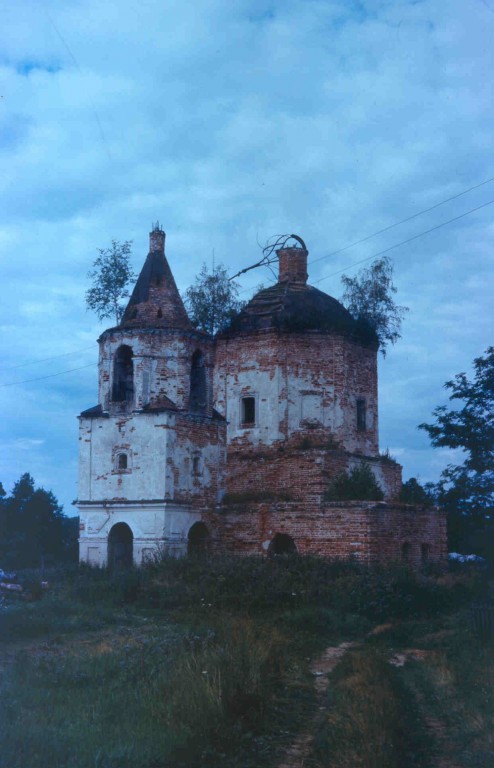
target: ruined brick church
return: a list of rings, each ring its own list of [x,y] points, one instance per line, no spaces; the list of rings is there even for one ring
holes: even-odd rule
[[[177,556],[197,549],[244,554],[308,553],[335,558],[354,558],[367,563],[403,559],[413,563],[442,560],[446,553],[445,518],[437,509],[400,504],[401,466],[378,451],[377,339],[373,333],[357,322],[337,300],[307,284],[307,250],[296,244],[279,249],[279,282],[258,292],[224,331],[215,337],[192,327],[165,255],[165,234],[157,225],[150,235],[150,249],[120,324],[103,332],[99,340],[99,404],[80,413],[80,445],[78,507],[80,518],[80,559],[95,565],[139,565],[162,550]],[[327,501],[327,490],[336,476],[365,462],[371,469],[384,494],[384,501]]]

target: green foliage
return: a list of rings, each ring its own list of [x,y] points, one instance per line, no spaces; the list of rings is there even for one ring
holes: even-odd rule
[[[216,333],[226,328],[236,314],[240,311],[244,303],[238,299],[238,284],[228,279],[227,270],[222,264],[218,265],[210,272],[205,262],[196,278],[195,283],[185,291],[184,302],[194,326],[212,334]]]
[[[385,356],[388,343],[395,344],[401,336],[401,327],[402,319],[408,311],[407,307],[397,305],[392,296],[398,291],[392,282],[393,272],[393,265],[389,258],[384,257],[373,262],[368,269],[362,269],[354,278],[343,275],[341,279],[345,288],[342,301],[345,306],[356,320],[366,323],[375,331],[379,342],[381,353]]]
[[[343,472],[335,478],[328,488],[325,494],[325,500],[330,501],[359,500],[382,500],[384,496],[383,492],[368,464],[364,463],[354,468],[349,474]]]
[[[112,239],[111,248],[98,249],[99,255],[93,263],[93,269],[88,272],[88,276],[92,281],[92,285],[86,293],[86,304],[88,308],[95,312],[100,320],[114,316],[117,326],[120,322],[125,308],[122,301],[130,295],[129,288],[137,277],[133,271],[130,262],[132,241],[121,242]]]
[[[418,426],[429,434],[433,446],[462,450],[464,457],[463,464],[449,464],[443,472],[436,488],[438,501],[450,514],[450,531],[467,537],[475,528],[489,529],[489,520],[494,512],[494,347],[489,347],[483,356],[473,360],[474,377],[471,381],[465,373],[457,374],[454,379],[446,382],[444,386],[451,394],[449,398],[456,407],[439,406],[434,411],[435,423],[423,423]],[[467,542],[458,540],[451,543],[461,548]]]
[[[331,643],[363,636],[376,621],[393,621],[393,627],[404,625],[403,642],[409,642],[411,618],[415,628],[420,617],[434,617],[426,622],[429,628],[448,619],[452,592],[455,602],[471,600],[471,592],[459,595],[447,584],[403,568],[372,569],[353,562],[328,562],[314,557],[275,558],[164,559],[125,574],[87,566],[53,570],[47,575],[51,589],[40,602],[1,606],[0,639],[13,642],[0,660],[4,674],[0,677],[0,762],[11,768],[268,768],[281,762],[281,751],[315,720],[313,677],[307,669],[308,656]],[[367,743],[362,745],[362,756],[370,754],[372,748],[382,757],[382,763],[350,761],[346,765],[384,765],[402,749],[408,760],[408,739],[416,739],[414,707],[405,705],[395,682],[395,671],[373,652],[349,661],[335,677],[333,702],[341,702],[341,711],[348,714],[347,726],[332,717],[338,715],[340,704],[329,711],[328,726],[317,736],[317,748],[328,747],[315,755],[325,767],[338,749],[349,750],[352,737]],[[392,740],[401,733],[395,726],[400,716],[407,731],[404,744]],[[20,638],[43,638],[24,644],[17,661],[12,662]],[[373,748],[379,721],[384,734]],[[383,635],[375,635],[365,644],[382,642]]]
[[[427,483],[424,487],[419,483],[417,479],[412,477],[404,483],[403,482],[399,497],[399,501],[408,504],[416,504],[430,506],[435,503],[434,490],[433,484]]]
[[[42,488],[35,488],[34,481],[30,474],[24,473],[14,487],[12,494],[0,500],[0,562],[4,569],[32,568],[69,560],[75,554],[74,549],[77,542],[78,527],[70,524],[53,493]]]

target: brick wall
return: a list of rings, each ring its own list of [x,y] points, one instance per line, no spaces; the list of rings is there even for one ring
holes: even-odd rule
[[[396,500],[401,489],[401,465],[375,457],[363,457],[357,454],[350,454],[340,449],[328,447],[328,442],[323,433],[318,437],[312,433],[310,437],[295,438],[291,442],[249,451],[229,448],[227,458],[227,493],[232,496],[250,493],[258,493],[261,499],[270,494],[282,500],[286,498],[297,500],[305,504],[320,500],[335,477],[361,463],[365,462],[371,467],[387,499]]]
[[[203,519],[210,530],[215,551],[243,555],[266,554],[276,534],[286,534],[292,538],[299,554],[311,554],[338,559],[356,558],[364,563],[401,562],[405,559],[413,565],[420,563],[424,555],[423,545],[427,547],[427,559],[433,562],[443,561],[447,555],[445,514],[437,509],[379,502],[354,502],[306,503],[302,509],[295,501],[272,503],[247,503],[224,506],[221,511],[206,514]]]
[[[378,419],[376,351],[338,333],[310,331],[302,333],[285,333],[271,329],[238,334],[233,338],[221,338],[217,341],[214,378],[215,406],[228,420],[228,442],[237,447],[257,445],[268,445],[280,440],[286,440],[295,434],[310,436],[313,430],[323,429],[349,451],[369,455],[378,455]],[[256,399],[256,423],[248,427],[240,423],[240,398],[253,394]],[[357,426],[357,400],[362,398],[366,401],[366,430],[359,430]]]

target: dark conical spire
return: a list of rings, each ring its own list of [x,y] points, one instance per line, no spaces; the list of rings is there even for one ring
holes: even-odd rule
[[[168,327],[188,329],[192,327],[165,255],[165,234],[157,221],[150,233],[150,250],[137,281],[121,322],[121,327]]]

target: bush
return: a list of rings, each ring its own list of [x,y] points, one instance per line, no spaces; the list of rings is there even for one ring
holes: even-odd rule
[[[325,494],[325,500],[330,501],[359,500],[383,500],[384,494],[373,473],[368,464],[364,463],[359,466],[354,468],[349,474],[343,472],[335,478],[328,488]]]

